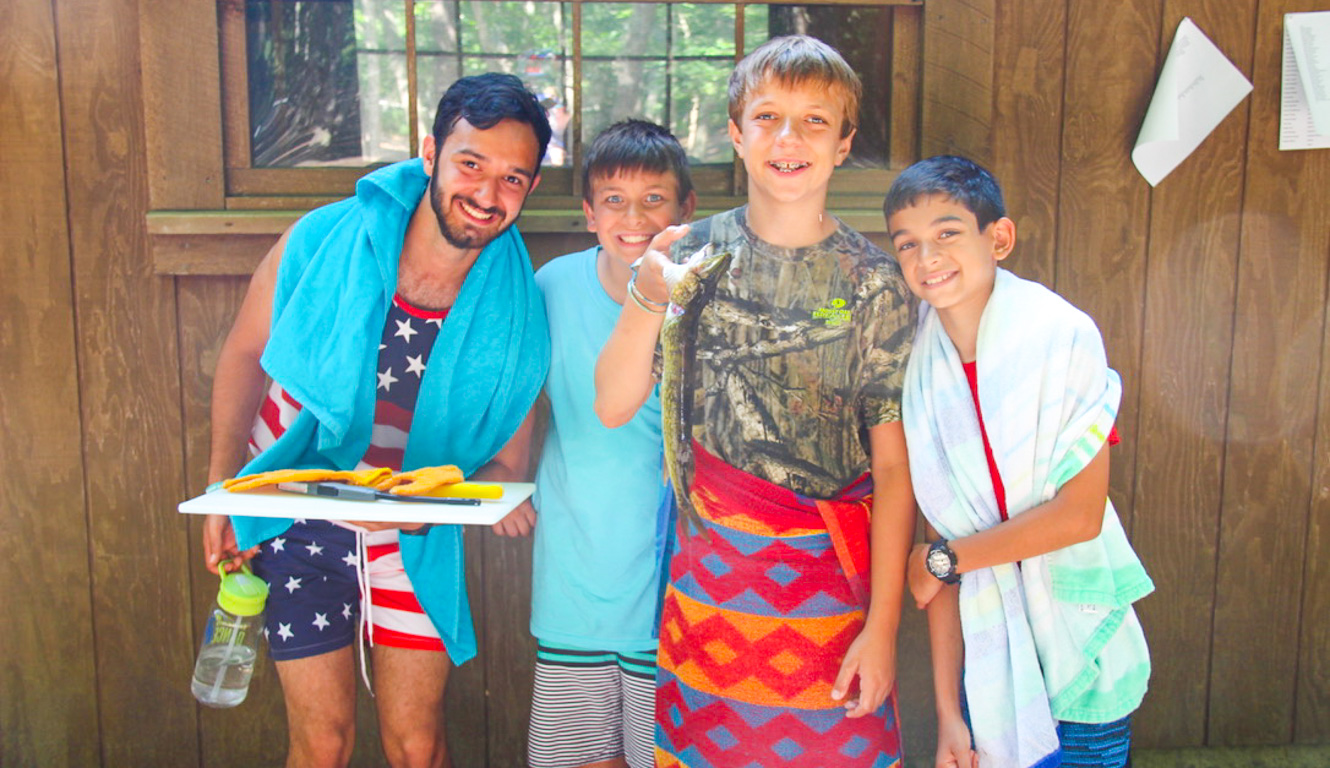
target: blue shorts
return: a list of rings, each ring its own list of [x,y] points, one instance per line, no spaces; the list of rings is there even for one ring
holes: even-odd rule
[[[265,614],[265,631],[271,655],[277,661],[295,660],[330,652],[353,644],[359,626],[362,606],[357,532],[323,520],[296,521],[286,532],[263,543],[251,562],[254,572],[270,585]],[[437,631],[421,608],[403,568],[395,532],[368,534],[365,549],[373,644],[386,646],[439,651],[445,650]]]
[[[1116,721],[1098,724],[1088,724],[1060,721],[1057,727],[1062,750],[1062,767],[1069,768],[1093,767],[1098,768],[1121,768],[1130,765],[1130,751],[1131,739],[1130,716]]]

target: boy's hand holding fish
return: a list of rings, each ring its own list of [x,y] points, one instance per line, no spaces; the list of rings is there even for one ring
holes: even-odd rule
[[[612,428],[628,423],[650,395],[656,383],[652,373],[654,352],[672,287],[666,276],[683,276],[669,257],[671,246],[689,232],[689,225],[674,225],[661,230],[652,240],[646,252],[635,265],[635,271],[630,283],[630,294],[635,290],[644,302],[622,313],[597,362],[595,379],[596,385],[595,413],[605,426]],[[627,301],[625,307],[634,305],[634,301]],[[652,309],[650,305],[662,307],[659,311]]]
[[[682,265],[675,265],[669,255],[673,243],[685,236],[691,230],[688,224],[668,226],[656,235],[651,242],[645,254],[633,265],[634,275],[632,281],[641,296],[654,304],[667,304],[673,286],[683,274]]]

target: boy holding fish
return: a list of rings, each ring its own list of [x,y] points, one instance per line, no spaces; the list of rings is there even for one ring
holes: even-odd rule
[[[642,120],[625,120],[604,130],[591,144],[583,165],[584,210],[588,229],[597,234],[598,245],[555,259],[538,270],[536,282],[544,296],[552,343],[552,359],[545,389],[552,410],[538,471],[535,502],[540,518],[535,530],[531,631],[538,641],[528,755],[531,768],[569,768],[573,766],[653,766],[653,750],[657,615],[663,548],[659,512],[663,496],[660,405],[653,394],[631,421],[617,429],[607,429],[592,412],[595,362],[624,305],[642,299],[628,294],[630,267],[660,231],[690,218],[695,202],[686,153],[666,129]]]
[[[666,459],[683,520],[671,557],[660,635],[656,739],[659,765],[885,765],[901,755],[894,697],[897,634],[906,558],[913,535],[914,505],[899,406],[914,317],[910,295],[895,261],[824,209],[832,171],[848,156],[858,117],[860,80],[835,50],[805,35],[770,40],[741,61],[729,80],[730,136],[747,169],[749,204],[686,227],[669,227],[654,239],[628,287],[641,301],[627,302],[596,367],[596,413],[610,427],[629,420],[652,392],[657,339],[663,336]],[[696,253],[671,293],[665,275]]]

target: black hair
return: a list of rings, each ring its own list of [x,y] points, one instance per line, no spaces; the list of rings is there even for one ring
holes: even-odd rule
[[[477,129],[488,130],[503,120],[512,119],[531,126],[538,143],[538,150],[534,172],[538,172],[552,134],[552,130],[545,111],[534,94],[515,75],[499,73],[487,73],[458,79],[448,88],[439,101],[433,127],[433,137],[437,147],[441,147],[459,119],[464,119]]]
[[[672,173],[676,179],[678,200],[681,204],[693,190],[688,159],[682,146],[668,130],[653,122],[637,119],[626,119],[610,126],[599,133],[591,144],[585,156],[582,171],[582,185],[584,200],[592,202],[592,179],[604,178],[627,172]]]
[[[922,160],[908,167],[895,180],[887,192],[883,207],[885,217],[889,218],[895,213],[917,203],[921,198],[933,195],[943,195],[974,213],[981,232],[991,223],[1007,215],[1002,192],[997,180],[988,170],[964,157],[949,155],[941,155]]]

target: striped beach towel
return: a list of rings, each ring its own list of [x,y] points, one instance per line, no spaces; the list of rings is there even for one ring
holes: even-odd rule
[[[960,584],[960,606],[965,648],[965,689],[981,764],[994,768],[1056,764],[1059,747],[1056,720],[1101,723],[1124,717],[1139,705],[1149,674],[1149,659],[1130,604],[1154,588],[1129,544],[1111,503],[1106,501],[1102,531],[1097,538],[1037,558],[966,573]],[[1053,498],[1059,488],[1088,464],[1106,441],[1116,419],[1121,390],[1119,376],[1108,368],[1102,340],[1092,320],[1048,289],[1001,269],[980,323],[977,351],[980,408],[1012,517]],[[973,400],[959,357],[936,312],[924,304],[905,383],[903,411],[915,495],[930,524],[947,540],[966,536],[1001,523]]]
[[[845,652],[863,627],[868,577],[868,517],[872,482],[865,476],[834,502],[809,499],[729,466],[694,443],[697,471],[691,497],[706,526],[704,532],[679,539],[671,557],[660,631],[657,707],[657,765],[702,768],[751,766],[893,766],[901,759],[895,692],[874,714],[851,720],[830,693]]]

